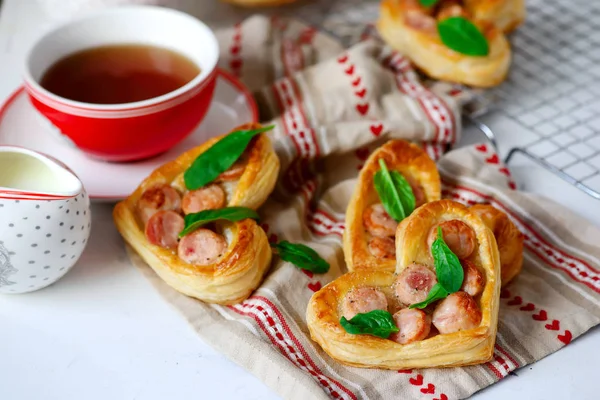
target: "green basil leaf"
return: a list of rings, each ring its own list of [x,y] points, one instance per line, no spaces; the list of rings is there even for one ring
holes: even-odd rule
[[[434,260],[434,264],[438,281],[448,293],[453,293],[457,291],[461,288],[464,278],[464,271],[458,258],[450,249],[444,241],[441,227],[438,226],[437,237],[432,245],[431,250]]]
[[[390,175],[399,194],[402,204],[407,216],[411,214],[414,210],[416,205],[416,199],[411,187],[406,178],[401,174],[397,171],[391,171]]]
[[[358,314],[348,321],[343,315],[339,322],[343,328],[350,334],[368,334],[386,339],[393,333],[400,332],[392,316],[388,311],[380,310],[374,310],[367,313],[362,313]]]
[[[219,220],[225,220],[233,222],[249,218],[251,219],[258,220],[259,216],[256,211],[245,207],[226,207],[228,208],[206,210],[196,213],[189,214],[185,216],[184,221],[185,222],[184,229],[179,233],[179,237],[182,237],[190,233],[204,225]]]
[[[442,286],[439,282],[433,286],[428,295],[426,299],[422,302],[413,304],[408,307],[411,309],[417,308],[421,309],[426,307],[433,302],[444,298],[448,296],[449,294]]]
[[[221,139],[203,153],[198,156],[191,165],[184,173],[184,180],[186,187],[190,190],[195,190],[208,184],[215,180],[219,175],[231,167],[239,158],[245,150],[252,138],[260,134],[271,130],[274,126],[269,126],[251,130],[239,130],[231,133]]]
[[[435,5],[439,0],[419,0],[420,4],[425,7],[430,7]]]
[[[411,187],[407,180],[398,171],[389,171],[383,159],[379,159],[380,169],[374,176],[374,186],[385,209],[392,218],[399,222],[408,216],[414,210],[416,201]]]
[[[455,51],[470,56],[487,56],[489,53],[489,45],[487,40],[480,30],[472,23],[463,17],[450,17],[438,22],[437,27],[441,40],[446,46]]]
[[[464,271],[458,257],[452,252],[444,241],[441,226],[437,227],[437,236],[431,247],[438,283],[432,287],[426,299],[422,302],[410,305],[409,308],[424,308],[433,302],[445,298],[450,294],[456,292],[461,288],[464,278]]]
[[[325,260],[313,249],[305,245],[298,243],[291,243],[287,241],[282,241],[271,246],[276,249],[281,259],[291,263],[301,269],[317,273],[327,273],[330,267],[329,263]]]

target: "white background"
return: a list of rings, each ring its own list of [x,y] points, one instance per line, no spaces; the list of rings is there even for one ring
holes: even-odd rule
[[[180,316],[163,302],[138,271],[128,264],[121,240],[112,223],[112,205],[97,204],[93,206],[93,224],[89,245],[77,266],[58,283],[46,289],[26,295],[0,296],[0,400],[25,399],[140,399],[217,398],[272,399],[279,398],[258,380],[203,343]],[[600,364],[600,330],[594,329],[562,350],[533,365],[525,367],[474,397],[484,399],[597,399]],[[24,54],[31,41],[54,23],[51,16],[42,12],[33,0],[5,0],[0,12],[0,100],[6,98],[21,82],[20,73]],[[586,196],[554,177],[523,160],[516,160],[512,166],[520,188],[548,196],[568,206],[600,226],[600,202]],[[494,126],[500,138],[501,150],[505,151],[519,134],[512,126],[496,122]],[[481,141],[481,136],[473,129],[467,129],[462,143]],[[197,2],[200,6],[208,4],[206,0]]]

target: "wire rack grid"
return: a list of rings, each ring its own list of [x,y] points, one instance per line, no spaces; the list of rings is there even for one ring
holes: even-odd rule
[[[474,98],[473,102],[465,107],[465,116],[478,127],[493,144],[505,142],[504,132],[491,128],[482,121],[490,114],[497,114],[516,123],[519,128],[519,145],[510,150],[506,158],[507,164],[517,154],[522,154],[590,195],[600,199],[600,0],[527,0],[527,17],[525,23],[510,35],[513,51],[513,62],[508,79],[499,88],[489,91],[470,91]],[[330,15],[320,22],[321,27],[343,40],[348,45],[358,40],[357,28],[375,20],[378,14],[379,1],[363,0],[334,1]]]
[[[527,3],[528,11],[527,20],[511,37],[513,52],[513,63],[509,77],[505,83],[490,93],[495,98],[493,109],[517,123],[526,139],[526,144],[512,149],[506,159],[507,163],[519,152],[594,197],[600,198],[600,1],[576,0],[531,0]]]

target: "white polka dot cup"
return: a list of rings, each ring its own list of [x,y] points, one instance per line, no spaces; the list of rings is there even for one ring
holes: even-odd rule
[[[84,250],[89,236],[91,225],[90,202],[81,182],[72,171],[59,161],[36,152],[22,148],[10,146],[0,146],[0,293],[22,293],[34,291],[45,287],[57,281],[73,267]]]

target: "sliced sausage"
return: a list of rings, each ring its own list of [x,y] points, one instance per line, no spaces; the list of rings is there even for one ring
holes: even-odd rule
[[[404,16],[406,25],[421,32],[431,35],[437,35],[437,27],[435,18],[429,15],[427,9],[420,4],[418,0],[401,0],[401,5],[404,11]]]
[[[182,202],[182,209],[185,214],[194,213],[211,209],[218,209],[225,206],[226,199],[226,195],[223,189],[218,184],[212,184],[196,190],[190,191],[184,195]]]
[[[372,237],[368,244],[368,248],[371,254],[375,257],[381,259],[395,259],[395,241],[393,238],[385,237],[384,238],[378,237]]]
[[[178,257],[189,264],[202,265],[209,265],[214,263],[224,254],[227,249],[227,243],[225,237],[208,229],[201,228],[183,237],[180,241],[178,247]]]
[[[179,211],[181,207],[181,199],[179,193],[172,187],[170,185],[164,184],[147,189],[140,198],[137,204],[138,214],[143,223],[146,224],[148,220],[156,211],[167,210]]]
[[[461,261],[464,273],[464,277],[463,284],[461,290],[474,297],[482,292],[485,284],[483,273],[471,262],[466,260]]]
[[[395,281],[394,286],[395,293],[399,301],[408,305],[418,303],[424,301],[432,288],[437,282],[436,274],[430,269],[422,264],[412,263],[398,275]]]
[[[408,175],[404,175],[410,186],[415,197],[415,208],[416,208],[426,203],[426,197],[424,189],[421,185],[416,179],[411,176],[407,174]]]
[[[465,223],[459,220],[449,220],[439,225],[442,229],[442,234],[444,241],[455,255],[460,259],[467,258],[474,251],[476,244],[476,235],[473,229]],[[428,245],[430,249],[437,236],[437,230],[438,226],[434,226],[430,231],[428,238]]]
[[[362,287],[353,289],[347,293],[343,300],[342,307],[342,315],[349,320],[359,313],[366,313],[375,310],[388,310],[388,303],[384,293],[376,287]]]
[[[247,162],[243,156],[235,162],[230,168],[223,172],[217,177],[216,181],[218,182],[229,181],[233,181],[239,179],[242,175],[246,168]]]
[[[382,237],[391,237],[395,236],[396,230],[398,224],[387,212],[381,203],[376,203],[366,208],[363,214],[363,223],[368,232],[373,236]]]
[[[167,211],[158,211],[151,216],[147,222],[145,230],[145,236],[149,242],[160,247],[172,249],[177,247],[178,243],[178,235],[184,228],[184,220],[181,215],[174,211],[169,210]]]
[[[417,309],[410,309],[406,308],[397,312],[392,316],[399,330],[399,332],[390,335],[389,339],[397,342],[401,344],[407,344],[425,339],[429,335],[431,326],[431,317],[421,310]]]
[[[482,317],[482,313],[479,307],[473,298],[465,292],[460,291],[449,295],[438,304],[433,313],[432,323],[438,330],[442,334],[446,334],[476,328],[481,323]]]
[[[440,5],[439,10],[437,16],[437,20],[441,21],[451,17],[461,17],[468,18],[468,15],[464,7],[456,0],[451,0],[449,1],[445,1]]]

